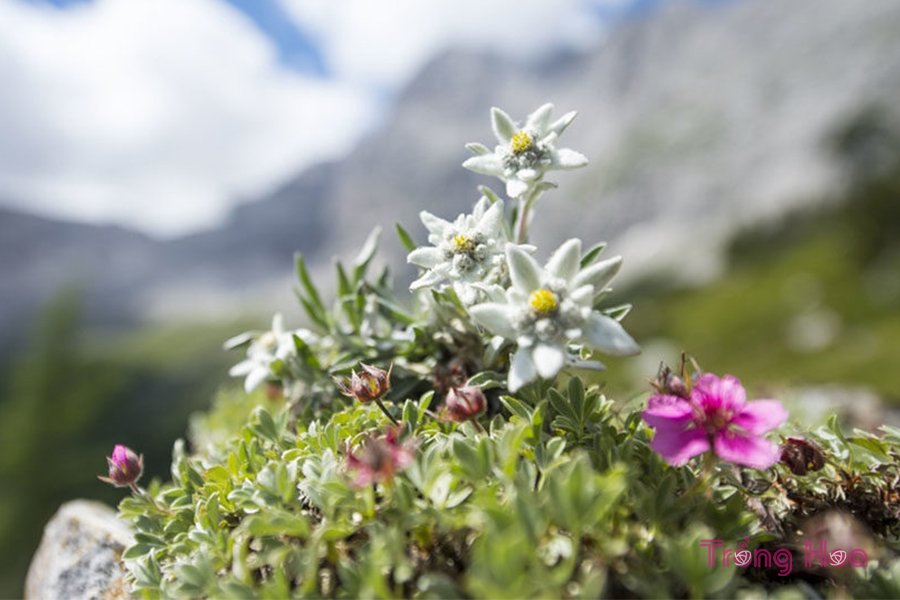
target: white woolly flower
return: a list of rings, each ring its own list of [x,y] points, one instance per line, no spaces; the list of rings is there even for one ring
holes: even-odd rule
[[[588,161],[583,154],[567,148],[556,148],[557,139],[576,116],[576,112],[570,112],[554,122],[550,121],[553,105],[548,103],[542,106],[528,116],[523,126],[519,128],[505,112],[496,107],[491,109],[493,131],[499,143],[492,153],[484,144],[469,143],[466,147],[477,155],[463,162],[463,167],[481,173],[498,177],[505,182],[507,195],[512,198],[521,198],[534,189],[548,170],[571,169],[585,166]]]
[[[569,345],[580,344],[617,357],[639,353],[639,347],[618,321],[593,309],[593,301],[617,273],[621,264],[621,256],[581,267],[581,241],[573,238],[561,245],[542,269],[530,255],[511,244],[506,251],[512,285],[503,293],[494,295],[493,301],[473,306],[469,310],[473,318],[492,333],[517,343],[517,348],[511,359],[507,386],[514,392],[538,376],[552,378],[567,364],[573,362]]]
[[[246,332],[227,340],[224,344],[224,349],[231,349],[249,342],[246,359],[235,365],[229,371],[229,375],[233,377],[245,377],[245,389],[248,394],[256,389],[259,385],[272,376],[271,366],[277,360],[286,360],[296,354],[296,347],[293,339],[295,335],[307,343],[313,343],[319,338],[314,333],[305,329],[286,331],[283,325],[283,318],[280,313],[276,313],[273,318],[271,330],[263,332],[256,331]]]
[[[492,204],[483,196],[477,203],[471,215],[460,214],[452,223],[425,211],[420,212],[420,218],[429,232],[428,240],[433,246],[414,249],[408,256],[408,262],[426,269],[425,273],[409,287],[413,290],[435,285],[446,280],[450,280],[462,302],[472,305],[477,299],[478,293],[473,284],[494,282],[500,275],[505,258],[504,253],[506,241],[501,231],[503,216],[503,204],[501,200]]]

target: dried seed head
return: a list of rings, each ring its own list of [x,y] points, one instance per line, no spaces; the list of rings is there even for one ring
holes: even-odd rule
[[[346,396],[354,398],[363,403],[381,399],[390,388],[390,377],[393,364],[387,371],[360,363],[361,371],[354,371],[348,383],[336,380],[342,393]]]
[[[356,452],[348,452],[347,468],[355,472],[354,485],[364,487],[375,482],[383,483],[392,479],[397,472],[409,467],[412,463],[415,455],[416,445],[414,441],[401,442],[400,437],[403,429],[390,429],[384,436],[378,438],[366,437]]]
[[[824,467],[826,459],[823,449],[816,443],[803,438],[789,437],[782,446],[781,462],[785,464],[794,475],[805,475],[810,471],[818,471]]]

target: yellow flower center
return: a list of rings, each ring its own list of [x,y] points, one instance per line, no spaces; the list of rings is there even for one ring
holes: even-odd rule
[[[513,153],[517,155],[532,150],[533,144],[531,137],[524,131],[519,131],[512,136],[511,141],[511,148]]]
[[[557,307],[557,300],[555,295],[549,289],[541,288],[532,293],[529,304],[536,314],[540,316],[545,316],[555,311]]]
[[[474,244],[472,240],[464,235],[460,234],[455,236],[453,240],[454,245],[457,252],[467,252],[471,250]]]

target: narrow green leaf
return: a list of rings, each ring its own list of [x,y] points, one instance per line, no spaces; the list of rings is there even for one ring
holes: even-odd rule
[[[607,242],[602,242],[595,245],[582,256],[580,265],[582,269],[592,264],[600,255],[607,246]]]
[[[376,252],[381,232],[381,227],[376,226],[370,233],[353,263],[354,267],[354,282],[359,282],[363,277],[367,268]]]
[[[402,416],[402,420],[408,427],[408,431],[415,432],[418,422],[419,411],[417,405],[410,400],[406,400],[403,407]]]
[[[312,322],[324,332],[330,331],[330,327],[324,312],[316,309],[314,305],[301,294],[299,289],[295,289],[295,294],[304,309],[305,312]]]
[[[492,189],[487,186],[483,185],[479,185],[478,189],[492,204],[497,202],[500,198]]]
[[[585,423],[584,404],[585,392],[582,380],[578,376],[570,378],[568,385],[568,400],[571,405],[573,411],[581,424]]]
[[[531,423],[532,417],[532,410],[516,398],[509,396],[501,396],[500,400],[503,404],[511,413],[520,417],[529,423]]]
[[[377,304],[385,311],[388,318],[398,321],[406,326],[415,323],[415,319],[404,311],[400,306],[389,300],[380,296],[375,296]]]
[[[408,252],[411,252],[418,247],[403,227],[398,223],[396,223],[395,226],[397,233],[401,243]]]
[[[337,279],[337,292],[339,296],[346,296],[353,293],[353,289],[348,278],[341,262],[339,261],[335,261],[335,267]]]
[[[127,548],[121,556],[125,559],[135,559],[143,556],[151,552],[154,548],[160,546],[157,544],[137,543]]]
[[[479,387],[483,389],[492,389],[505,387],[506,383],[506,377],[498,372],[490,371],[483,371],[470,378],[466,384],[468,386]]]
[[[430,406],[435,394],[434,390],[423,393],[419,400],[419,412],[424,413]]]
[[[623,304],[617,306],[604,309],[602,312],[606,315],[620,322],[632,309],[632,304]]]
[[[301,253],[295,253],[295,260],[298,279],[306,293],[311,303],[315,308],[323,313],[325,312],[325,307],[321,300],[317,290],[311,279]]]

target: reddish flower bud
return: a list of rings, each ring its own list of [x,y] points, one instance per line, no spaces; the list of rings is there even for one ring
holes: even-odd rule
[[[812,441],[801,438],[789,437],[782,446],[781,462],[785,464],[794,475],[805,475],[810,471],[818,471],[824,467],[826,459],[823,449],[819,445]]]
[[[129,448],[123,445],[116,445],[114,449],[111,457],[107,457],[109,469],[109,477],[98,476],[99,479],[119,487],[125,487],[133,485],[141,476],[143,471],[143,455],[138,456]]]
[[[690,399],[690,391],[683,378],[678,376],[666,365],[661,364],[655,380],[651,384],[660,395],[666,395],[679,397],[685,399]]]
[[[341,382],[336,380],[341,391],[345,396],[354,398],[363,403],[380,400],[390,388],[390,377],[393,365],[387,371],[360,363],[362,370],[358,372],[354,371],[348,383]]]
[[[455,387],[464,386],[469,377],[477,372],[477,368],[474,365],[468,364],[457,358],[452,360],[447,366],[439,364],[435,368],[433,374],[433,384],[437,393],[442,396],[446,396],[450,389]]]
[[[445,401],[445,416],[448,420],[459,422],[473,419],[486,409],[487,402],[483,392],[479,387],[470,386],[461,388],[452,388],[447,395]]]
[[[401,442],[399,438],[402,433],[402,429],[391,429],[385,436],[378,438],[366,437],[356,454],[348,452],[347,467],[357,473],[353,483],[358,487],[364,487],[370,485],[374,482],[385,482],[391,480],[395,474],[411,465],[415,454],[416,445],[413,441]]]

